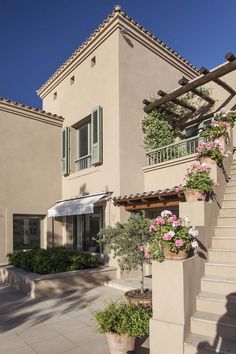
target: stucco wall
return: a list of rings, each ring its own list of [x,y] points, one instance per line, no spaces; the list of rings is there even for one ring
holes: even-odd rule
[[[37,114],[27,115],[23,110],[17,110],[13,111],[9,108],[0,106],[0,126],[1,142],[0,159],[1,163],[0,176],[0,194],[1,198],[0,209],[0,262],[4,262],[6,254],[12,251],[13,243],[13,214],[35,214],[46,215],[49,208],[56,200],[61,198],[61,168],[60,164],[61,146],[61,128],[57,125],[40,121]],[[50,221],[46,231],[46,221],[44,229],[43,244],[47,236],[46,232],[50,230]]]

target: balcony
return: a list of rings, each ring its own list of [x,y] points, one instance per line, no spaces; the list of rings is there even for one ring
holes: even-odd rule
[[[75,161],[76,165],[76,170],[78,171],[88,168],[92,166],[92,158],[91,154],[84,156],[80,158],[79,158]]]
[[[203,139],[198,136],[195,136],[188,139],[159,148],[148,152],[146,155],[147,155],[148,162],[148,166],[161,163],[176,159],[178,159],[196,153],[196,148],[198,147],[199,143],[203,141]]]

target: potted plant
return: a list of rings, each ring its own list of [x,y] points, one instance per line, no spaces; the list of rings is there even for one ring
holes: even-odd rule
[[[214,194],[213,187],[217,185],[210,176],[211,169],[204,163],[197,162],[199,161],[193,163],[187,170],[184,180],[185,184],[181,187],[184,191],[186,201],[194,201],[203,200],[211,198]]]
[[[214,114],[214,118],[212,119],[212,123],[218,122],[222,122],[229,123],[229,125],[233,128],[235,124],[236,118],[236,111],[232,110],[227,111],[227,112],[223,109],[220,110],[220,111]]]
[[[191,250],[198,246],[197,238],[198,234],[198,230],[193,227],[189,226],[189,222],[187,217],[178,219],[171,211],[166,210],[161,213],[161,216],[156,218],[153,222],[149,229],[150,235],[149,242],[144,245],[142,245],[143,249],[144,255],[160,262],[166,259],[170,259],[179,260],[186,259],[189,255]]]
[[[209,159],[211,160],[210,162],[212,162],[212,160],[216,162],[220,162],[226,157],[228,157],[231,152],[229,151],[225,152],[224,146],[220,143],[219,139],[214,139],[216,140],[200,143],[196,150],[198,154],[198,159],[202,162],[209,162]]]
[[[133,351],[135,346],[135,337],[143,337],[149,333],[149,321],[151,317],[151,310],[146,310],[136,304],[128,303],[124,301],[119,301],[117,302],[111,302],[104,310],[95,312],[94,316],[98,326],[98,331],[105,334],[107,339],[111,354],[125,354]]]
[[[102,244],[105,245],[108,251],[112,251],[114,256],[118,261],[119,266],[122,272],[127,271],[135,270],[139,269],[141,273],[140,287],[141,288],[129,291],[125,295],[132,301],[137,301],[145,306],[151,306],[152,295],[151,290],[144,288],[144,263],[150,263],[150,260],[144,256],[144,254],[140,248],[140,245],[146,243],[149,237],[148,228],[152,221],[144,217],[142,213],[133,213],[127,223],[118,223],[114,226],[109,226],[99,232],[97,241]]]

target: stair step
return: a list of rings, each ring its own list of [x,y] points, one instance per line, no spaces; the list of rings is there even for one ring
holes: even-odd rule
[[[229,182],[227,183],[227,187],[236,187],[236,178],[232,179],[230,178]]]
[[[217,339],[216,337],[209,337],[197,334],[191,333],[190,334],[184,344],[184,354],[211,354],[215,353],[222,354],[236,354],[236,343],[235,341],[225,340],[221,342],[221,338]]]
[[[236,317],[231,317],[226,314],[222,316],[220,315],[203,312],[196,312],[191,319],[191,331],[196,334],[205,335],[213,338],[217,336],[227,340],[236,340]]]
[[[210,276],[207,275],[201,279],[201,288],[202,292],[213,293],[228,295],[236,292],[236,278],[234,277],[226,277],[214,276],[212,275]]]
[[[236,193],[236,187],[234,186],[228,186],[227,184],[225,191],[227,193]]]
[[[236,318],[236,294],[231,296],[229,295],[210,293],[206,293],[202,292],[197,297],[197,311],[200,312],[206,312],[221,315],[227,314],[228,315]]]
[[[235,249],[236,251],[236,234],[233,234],[231,235],[235,237],[213,237],[212,240],[212,248],[217,249],[217,248],[230,250]]]
[[[225,192],[224,194],[223,201],[232,200],[236,200],[236,194],[234,193],[229,192]]]
[[[211,262],[206,262],[205,265],[205,272],[206,276],[217,276],[221,277],[232,278],[235,276],[236,276],[236,262],[234,263]]]
[[[231,226],[236,226],[236,217],[225,216],[223,217],[218,217],[217,220],[217,226],[226,226],[224,225]]]
[[[222,208],[220,211],[220,217],[236,217],[236,208]]]
[[[218,237],[231,237],[232,235],[236,235],[236,226],[217,226],[215,229],[215,236]]]
[[[222,209],[226,209],[231,208],[229,209],[234,208],[236,208],[236,199],[234,200],[223,200],[222,205]]]
[[[236,262],[236,249],[217,248],[212,248],[208,250],[208,256],[209,262]]]

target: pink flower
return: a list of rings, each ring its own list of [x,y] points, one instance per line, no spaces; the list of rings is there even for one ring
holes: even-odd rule
[[[193,248],[199,247],[198,246],[198,242],[195,240],[191,242],[192,249]]]
[[[180,188],[178,187],[176,187],[175,190],[177,193],[180,192]]]
[[[149,251],[147,251],[147,253],[146,251],[144,256],[146,257],[144,258],[151,259],[153,258],[153,253]]]
[[[220,186],[219,182],[215,182],[214,185],[216,187]]]
[[[164,225],[165,224],[165,220],[161,217],[157,217],[154,221],[155,224],[158,225]]]
[[[155,232],[156,231],[156,227],[154,225],[150,225],[149,230],[149,232]]]
[[[170,216],[168,220],[170,220],[168,221],[172,223],[175,222],[177,219],[176,215],[171,215],[173,216]]]
[[[180,240],[176,240],[175,243],[176,247],[182,247],[184,244],[184,242],[181,238]]]
[[[167,233],[165,233],[163,237],[163,240],[168,241],[169,241],[173,238]]]
[[[140,245],[139,248],[140,251],[143,252],[145,251],[145,245]]]
[[[178,218],[177,220],[173,221],[172,226],[175,227],[181,226],[181,222]]]

